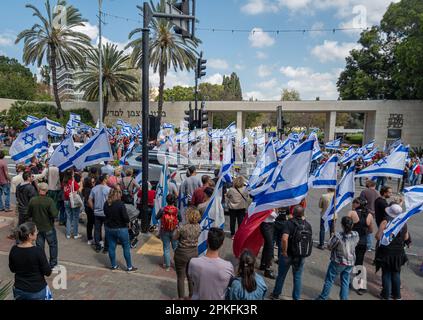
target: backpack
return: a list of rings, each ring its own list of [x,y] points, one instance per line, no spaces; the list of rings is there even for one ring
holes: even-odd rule
[[[163,208],[163,214],[161,218],[161,223],[163,231],[169,232],[173,231],[177,228],[178,224],[178,219],[177,215],[178,213],[178,209],[174,206],[167,206]]]
[[[301,224],[294,220],[295,218],[291,220],[295,226],[295,228],[291,244],[292,244],[292,253],[294,257],[307,257],[311,255],[313,244],[312,234],[311,230],[307,229],[305,221]]]
[[[130,192],[129,187],[132,183],[134,179],[132,178],[128,185],[129,186],[125,186],[125,185],[122,179],[122,188],[121,186],[122,192],[122,201],[126,204],[133,204],[134,202],[134,198],[132,192]]]

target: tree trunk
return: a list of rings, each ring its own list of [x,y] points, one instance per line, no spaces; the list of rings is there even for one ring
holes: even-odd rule
[[[164,72],[165,67],[161,62],[159,69],[159,75],[160,79],[159,86],[159,91],[158,110],[158,121],[161,125],[162,112],[163,110],[164,96],[164,88],[165,84],[164,82],[165,76]]]
[[[51,50],[50,61],[49,61],[52,74],[52,78],[53,92],[57,108],[57,115],[59,119],[63,118],[64,116],[63,110],[62,110],[60,98],[58,92],[57,74],[56,57],[56,48],[53,46],[51,46],[50,49]]]
[[[108,92],[106,92],[105,96],[104,94],[103,103],[103,111],[102,122],[104,123],[105,118],[107,113],[108,108],[108,104],[109,100]]]

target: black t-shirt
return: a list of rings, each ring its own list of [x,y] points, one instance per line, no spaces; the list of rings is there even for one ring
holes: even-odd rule
[[[46,257],[45,253],[41,248],[36,246],[28,248],[21,248],[15,245],[11,250],[9,256],[9,267],[12,273],[15,273],[15,288],[19,289],[26,292],[30,292],[34,293],[42,290],[48,285],[44,277],[51,275],[52,271]]]
[[[305,224],[305,228],[311,232],[312,232],[312,228],[310,224],[307,221],[300,218],[295,218],[295,217],[290,220],[289,220],[284,224],[284,228],[282,232],[283,234],[287,234],[289,235],[288,242],[288,246],[287,253],[289,257],[293,257],[292,248],[292,239],[293,239],[296,227],[294,223],[294,219],[298,224]]]
[[[386,214],[385,209],[389,206],[387,201],[385,198],[381,197],[380,197],[375,200],[375,218],[377,226],[379,227],[380,223],[384,220],[385,220]]]
[[[104,213],[106,217],[105,221],[105,225],[109,228],[114,229],[123,228],[127,228],[130,221],[125,205],[122,201],[116,201],[109,205],[107,201],[104,205]]]

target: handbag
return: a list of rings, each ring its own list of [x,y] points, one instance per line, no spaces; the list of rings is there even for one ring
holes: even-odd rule
[[[252,201],[252,200],[249,196],[247,200],[241,192],[240,192],[238,188],[235,188],[235,189],[241,196],[246,202],[247,204],[247,208],[251,205]]]
[[[74,187],[74,180],[72,180],[71,185],[71,192],[69,196],[70,205],[72,209],[77,208],[79,208],[83,206],[83,202],[81,197],[78,192],[75,192]]]

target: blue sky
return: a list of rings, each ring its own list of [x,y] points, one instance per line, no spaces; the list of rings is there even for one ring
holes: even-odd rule
[[[358,30],[348,31],[293,33],[280,33],[262,32],[262,30],[323,29],[363,27],[378,24],[391,0],[374,0],[370,1],[358,0],[197,0],[197,16],[200,21],[197,28],[214,28],[251,30],[248,32],[217,32],[198,30],[197,35],[203,42],[200,48],[208,61],[207,76],[202,80],[220,84],[224,75],[235,71],[240,76],[244,99],[252,97],[261,100],[272,100],[279,99],[282,88],[292,88],[298,90],[303,100],[314,99],[318,96],[322,99],[337,99],[336,81],[340,72],[345,65],[345,58],[350,50],[356,46],[359,35]],[[44,0],[2,0],[2,10],[0,14],[0,53],[22,61],[22,44],[14,45],[14,39],[21,30],[32,26],[35,21],[30,10],[23,7],[29,2],[44,10]],[[104,0],[103,10],[107,13],[132,19],[128,21],[106,16],[106,24],[103,28],[103,36],[109,41],[118,44],[122,49],[128,41],[129,32],[140,25],[135,20],[140,19],[136,5],[140,5],[142,1],[130,0]],[[98,37],[97,20],[98,0],[68,0],[68,2],[80,9],[84,18],[88,19],[84,32],[96,42]],[[166,86],[193,85],[193,74],[185,72],[170,72],[166,80]],[[151,84],[156,87],[158,81],[158,75],[151,74]],[[33,73],[38,73],[37,68],[32,66]]]

